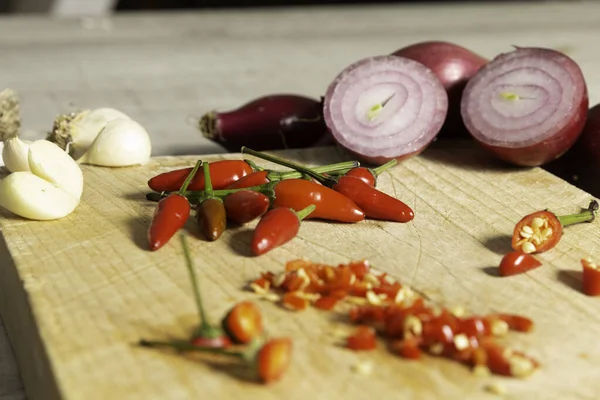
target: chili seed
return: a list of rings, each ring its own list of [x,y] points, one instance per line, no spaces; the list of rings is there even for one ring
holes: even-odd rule
[[[522,251],[527,254],[528,254],[532,253],[536,251],[536,248],[534,244],[530,242],[524,242],[522,246]]]

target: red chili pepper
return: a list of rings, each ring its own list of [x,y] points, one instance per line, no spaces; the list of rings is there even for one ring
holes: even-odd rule
[[[270,205],[270,198],[260,192],[249,190],[237,191],[226,196],[223,201],[228,219],[239,224],[243,224],[251,221],[263,215],[268,209]]]
[[[344,195],[353,201],[365,213],[366,217],[390,221],[403,222],[410,222],[414,217],[413,210],[407,205],[401,201],[378,190],[359,179],[354,177],[342,176],[337,179],[337,183],[333,187],[334,190]]]
[[[177,193],[172,193],[159,201],[152,218],[147,234],[150,247],[150,250],[155,251],[159,249],[170,240],[175,233],[184,226],[188,219],[191,211],[191,207],[189,201],[183,194],[187,188],[191,179],[198,169],[201,163],[201,160],[190,171],[186,180],[182,183],[181,190]]]
[[[499,275],[505,277],[524,273],[539,267],[543,264],[537,259],[531,255],[518,251],[514,251],[506,254],[502,259],[499,266]]]
[[[557,216],[553,213],[546,210],[537,211],[522,218],[516,225],[513,232],[512,241],[512,248],[516,251],[521,251],[528,254],[540,253],[549,250],[557,245],[563,234],[563,227],[577,223],[590,222],[595,219],[595,214],[598,209],[599,205],[595,200],[591,200],[589,207],[580,213],[562,216]]]
[[[222,320],[222,325],[224,330],[232,340],[236,343],[246,344],[251,342],[255,338],[259,336],[263,333],[263,321],[261,313],[257,306],[253,303],[248,301],[242,301],[233,307]]]
[[[368,168],[364,167],[357,167],[352,169],[343,175],[345,176],[358,178],[370,186],[375,188],[376,184],[377,176],[389,168],[397,164],[397,159],[393,159],[380,166],[373,169]]]
[[[274,189],[275,193],[275,198],[272,204],[275,207],[280,207],[291,208],[298,211],[312,204],[316,206],[314,212],[309,215],[310,219],[317,218],[321,219],[351,223],[358,222],[364,219],[365,215],[363,211],[351,200],[342,194],[330,188],[302,179],[287,179],[277,183]]]
[[[226,229],[226,212],[224,204],[222,200],[214,195],[213,190],[211,177],[209,172],[210,164],[204,162],[203,169],[205,180],[205,191],[196,209],[196,219],[200,228],[202,235],[210,241],[214,241],[218,239]]]
[[[227,186],[227,189],[234,189],[247,188],[255,186],[259,186],[271,182],[268,178],[269,171],[263,170],[265,171],[256,171],[249,174],[239,179]]]
[[[392,346],[393,350],[397,352],[400,356],[406,359],[413,360],[420,359],[421,355],[420,343],[420,339],[415,337],[411,337],[400,340],[392,341]]]
[[[350,349],[355,351],[368,350],[372,350],[376,348],[376,336],[375,331],[372,327],[364,325],[359,325],[354,333],[347,338],[346,347]]]
[[[583,258],[581,262],[583,270],[582,279],[582,292],[589,296],[600,296],[600,270],[597,264],[596,264],[590,259]]]
[[[314,205],[309,206],[297,212],[289,208],[283,207],[274,208],[263,215],[255,228],[251,244],[251,248],[254,254],[258,256],[267,252],[290,241],[298,234],[300,226],[300,221],[316,209]]]
[[[292,341],[288,338],[276,338],[270,340],[264,344],[258,352],[256,358],[256,369],[258,377],[263,383],[269,383],[280,379],[290,365],[293,350]]]
[[[252,167],[246,162],[242,160],[221,160],[210,163],[210,174],[214,190],[223,189],[235,181],[253,172]],[[148,181],[148,186],[153,190],[159,192],[166,192],[179,191],[186,177],[192,172],[192,168],[183,168],[159,174]],[[187,189],[191,191],[202,190],[205,188],[204,174],[195,174]]]

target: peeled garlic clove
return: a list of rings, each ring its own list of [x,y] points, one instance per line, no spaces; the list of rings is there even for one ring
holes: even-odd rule
[[[4,146],[2,150],[2,157],[5,167],[11,172],[24,171],[28,171],[30,170],[28,158],[29,148],[31,141],[22,141],[17,135],[4,142]]]
[[[25,218],[36,220],[51,220],[65,217],[75,210],[79,203],[79,199],[66,192],[56,185],[41,178],[28,171],[19,171],[9,175],[0,181],[0,205],[15,214]]]
[[[79,200],[83,190],[83,174],[78,164],[63,150],[53,143],[43,139],[35,141],[30,145],[28,157],[30,169],[32,173],[56,185]]]
[[[151,141],[147,132],[140,124],[133,120],[129,119],[117,119],[108,122],[105,127],[96,138],[87,151],[77,162],[80,163],[111,167],[120,167],[144,164],[150,161],[151,153]]]
[[[101,107],[102,108],[84,110],[80,112],[59,116],[55,118],[53,130],[46,139],[57,144],[60,148],[68,149],[73,158],[77,159],[83,155],[108,122],[117,119],[131,119],[128,115],[116,109],[107,107]]]

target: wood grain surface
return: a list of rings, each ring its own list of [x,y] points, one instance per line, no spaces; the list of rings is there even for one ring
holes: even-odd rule
[[[600,238],[597,223],[569,227],[557,248],[539,256],[545,267],[507,280],[496,276],[493,270],[509,247],[509,236],[517,219],[534,210],[548,208],[558,213],[570,213],[589,203],[590,196],[540,169],[519,170],[496,165],[481,150],[432,149],[380,176],[379,188],[404,200],[415,210],[416,218],[408,224],[366,221],[356,224],[335,224],[318,221],[304,221],[298,239],[261,257],[251,257],[248,250],[253,224],[229,230],[217,243],[200,239],[192,221],[188,224],[190,243],[211,317],[216,319],[236,301],[255,297],[243,287],[263,270],[281,271],[286,261],[302,257],[328,264],[365,258],[439,304],[464,306],[470,312],[517,312],[532,317],[537,326],[532,334],[511,334],[507,340],[540,360],[544,368],[528,380],[475,378],[469,370],[452,362],[427,357],[419,362],[402,361],[381,348],[371,353],[359,354],[340,348],[335,330],[347,326],[341,317],[313,310],[294,314],[268,302],[260,302],[271,335],[288,335],[294,339],[294,358],[290,371],[281,382],[266,388],[238,378],[239,371],[219,363],[178,357],[167,352],[137,348],[134,343],[142,337],[160,340],[188,335],[196,322],[195,309],[178,239],[157,252],[147,252],[146,231],[155,204],[145,201],[146,180],[158,172],[193,164],[194,157],[162,157],[143,167],[116,169],[85,167],[85,192],[77,212],[61,220],[50,222],[23,221],[3,212],[0,222],[8,253],[0,279],[5,299],[1,311],[10,330],[31,398],[103,399],[254,398],[260,399],[293,398],[361,399],[372,393],[403,398],[444,399],[487,398],[482,388],[491,381],[503,381],[512,398],[591,399],[599,389],[600,349],[593,344],[600,333],[597,300],[579,293],[579,258],[597,254]],[[341,160],[334,147],[282,154],[313,166]],[[353,374],[352,365],[368,359],[377,365],[369,378]],[[208,161],[222,156],[205,156]]]
[[[318,96],[339,70],[360,57],[389,52],[416,41],[441,38],[459,43],[489,57],[509,49],[512,44],[552,47],[565,51],[579,63],[586,77],[592,105],[600,101],[600,77],[597,73],[598,62],[597,39],[600,27],[600,3],[593,1],[558,1],[477,5],[472,3],[418,6],[329,7],[220,12],[124,14],[109,18],[52,18],[37,16],[0,18],[0,83],[19,91],[23,100],[24,138],[43,138],[56,114],[86,107],[110,106],[122,109],[144,124],[153,138],[153,155],[221,153],[223,149],[200,137],[194,125],[194,117],[211,108],[225,109],[264,93],[286,91]],[[10,346],[0,322],[0,400],[13,400],[25,398]],[[0,249],[2,259],[1,270],[9,269],[8,252]],[[11,329],[13,341],[23,333],[23,325],[15,325]],[[6,292],[0,292],[0,300],[7,307],[13,302]],[[43,385],[32,377],[29,381],[30,390]]]

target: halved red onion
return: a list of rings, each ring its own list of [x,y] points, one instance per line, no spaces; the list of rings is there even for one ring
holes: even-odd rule
[[[461,112],[465,125],[475,140],[501,159],[518,166],[539,166],[558,158],[570,148],[579,136],[585,123],[588,106],[587,86],[579,66],[567,56],[554,50],[541,48],[518,48],[513,51],[499,55],[477,73],[468,83],[464,91],[461,103]]]
[[[333,137],[340,146],[344,148],[362,162],[374,164],[381,164],[392,159],[400,160],[421,153],[435,137],[444,123],[448,106],[448,98],[443,86],[439,80],[431,70],[418,62],[399,56],[388,55],[367,58],[357,61],[342,71],[329,86],[324,99],[324,119]]]

